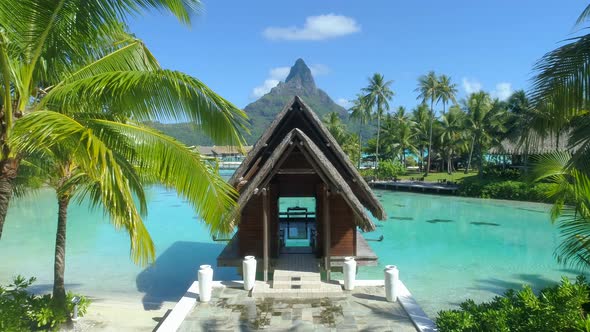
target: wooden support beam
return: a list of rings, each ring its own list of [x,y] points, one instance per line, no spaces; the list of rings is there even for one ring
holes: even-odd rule
[[[281,169],[276,173],[279,174],[284,174],[301,175],[305,175],[316,174],[316,173],[315,169],[311,168],[295,168],[293,169]]]
[[[270,208],[268,191],[265,187],[263,190],[262,188],[263,210],[263,271],[264,275],[263,278],[264,282],[268,282],[269,255],[269,215],[270,213],[269,208]]]
[[[330,193],[327,187],[328,186],[324,186],[322,191],[324,196],[323,199],[323,206],[324,232],[324,257],[327,281],[330,281],[331,277],[330,276],[331,269],[330,254],[331,245],[330,214],[330,209],[329,211],[330,206],[329,201],[330,197]]]

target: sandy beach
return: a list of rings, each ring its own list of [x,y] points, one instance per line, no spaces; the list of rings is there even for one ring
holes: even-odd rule
[[[113,331],[153,331],[158,323],[168,310],[172,309],[175,303],[173,302],[164,302],[161,308],[156,310],[145,310],[143,306],[140,302],[135,303],[130,302],[107,300],[95,300],[91,304],[86,315],[75,322],[74,331],[98,331],[102,332]]]

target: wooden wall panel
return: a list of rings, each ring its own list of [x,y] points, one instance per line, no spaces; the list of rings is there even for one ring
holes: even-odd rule
[[[348,256],[355,255],[356,235],[356,227],[354,221],[354,213],[340,194],[330,194],[330,215],[331,241],[331,247],[330,256]]]
[[[279,205],[278,184],[270,184],[270,212],[269,216],[270,228],[270,235],[269,239],[271,244],[269,250],[269,256],[273,258],[278,258],[280,248],[279,245],[280,238],[279,237],[279,210],[278,203]]]
[[[242,211],[240,223],[238,227],[240,255],[243,256],[250,255],[254,255],[257,259],[261,259],[263,255],[263,240],[262,205],[262,195],[255,195],[245,206]]]

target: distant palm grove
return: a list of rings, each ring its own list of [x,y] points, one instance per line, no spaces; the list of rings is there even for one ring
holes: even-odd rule
[[[330,113],[325,122],[352,159],[360,167],[363,156],[378,165],[380,160],[397,162],[404,167],[415,166],[427,177],[431,170],[452,173],[460,169],[465,172],[476,168],[481,174],[485,165],[493,159],[489,154],[492,148],[497,155],[510,155],[512,151],[502,151],[505,146],[520,146],[526,153],[526,148],[546,144],[558,150],[560,137],[567,131],[567,123],[557,126],[550,120],[554,116],[548,108],[533,109],[525,91],[517,91],[504,101],[493,97],[488,92],[480,91],[472,93],[462,100],[456,100],[457,87],[449,76],[432,71],[418,78],[416,91],[418,103],[411,108],[403,106],[390,110],[390,102],[394,95],[391,85],[394,81],[386,81],[383,75],[377,73],[370,77],[368,86],[353,100],[349,115],[351,120],[357,122],[359,130],[350,133],[342,121]],[[523,162],[501,158],[498,163]]]

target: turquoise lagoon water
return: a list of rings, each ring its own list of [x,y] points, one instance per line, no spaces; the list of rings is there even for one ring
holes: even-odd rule
[[[369,242],[380,258],[380,266],[360,268],[359,279],[380,279],[385,264],[398,264],[401,278],[428,314],[435,315],[438,310],[455,306],[463,299],[488,300],[510,287],[519,288],[526,283],[538,288],[558,281],[562,275],[573,277],[577,272],[558,265],[552,254],[558,242],[557,232],[548,219],[548,205],[529,203],[486,200],[383,191],[377,190],[377,194],[384,206],[390,219],[380,224],[375,232],[365,234],[366,239],[375,239],[383,234],[384,242]],[[124,232],[116,231],[100,211],[89,212],[87,206],[73,204],[69,210],[66,279],[68,289],[106,300],[141,302],[146,309],[158,308],[163,301],[177,301],[194,278],[199,264],[215,264],[216,257],[223,248],[224,243],[212,241],[205,226],[200,223],[189,206],[173,192],[160,187],[149,189],[149,213],[146,224],[155,242],[158,258],[152,267],[139,267],[130,262],[128,239]],[[57,205],[55,197],[50,191],[41,191],[35,195],[14,201],[10,209],[0,247],[0,283],[5,284],[17,273],[27,276],[36,276],[38,280],[34,291],[51,291],[53,252]],[[232,268],[215,268],[215,279],[238,279],[237,271]]]

